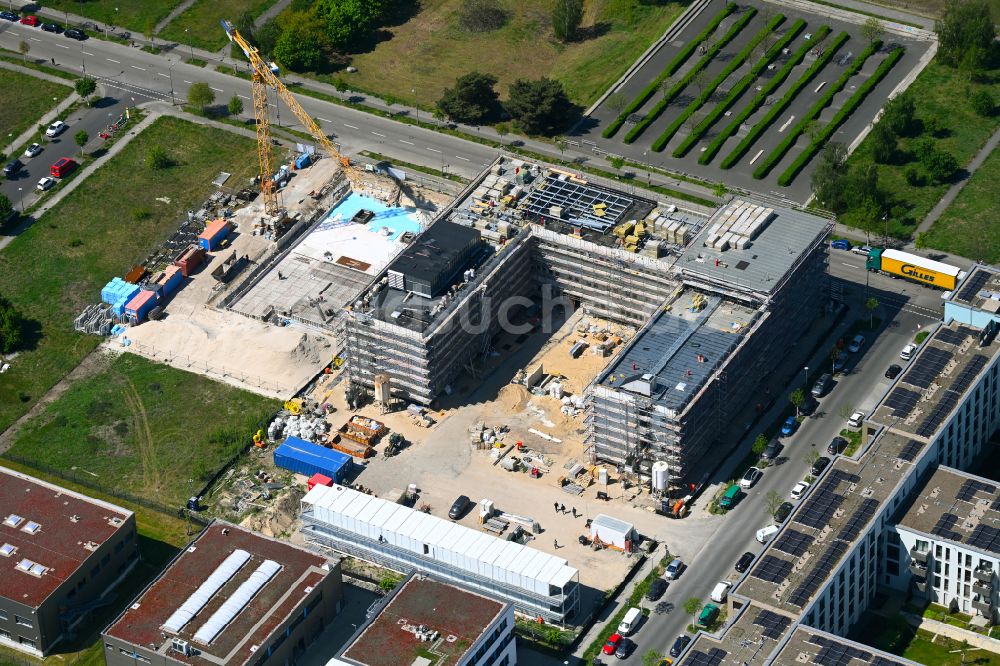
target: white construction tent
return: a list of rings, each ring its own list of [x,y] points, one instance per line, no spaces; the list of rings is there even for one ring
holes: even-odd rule
[[[627,552],[632,552],[637,544],[638,537],[633,524],[624,521],[604,514],[599,514],[591,521],[591,539],[598,540],[606,546]]]
[[[407,568],[441,575],[509,600],[522,612],[563,619],[578,603],[579,573],[564,559],[518,543],[498,538],[414,509],[338,485],[329,487],[317,485],[301,500],[304,536],[352,555],[384,563],[389,560]]]

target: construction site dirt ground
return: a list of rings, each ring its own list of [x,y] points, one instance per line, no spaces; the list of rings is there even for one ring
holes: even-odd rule
[[[534,395],[522,385],[509,383],[517,368],[535,368],[540,362],[546,373],[560,374],[564,392],[579,396],[611,359],[586,352],[574,359],[569,350],[582,337],[592,340],[590,325],[602,330],[608,324],[577,312],[552,335],[539,330],[504,351],[505,339],[501,337],[487,367],[480,370],[478,376],[460,380],[445,409],[427,412],[437,422],[429,428],[421,427],[401,403],[393,412],[382,414],[379,407],[371,403],[356,411],[347,409],[344,394],[347,378],[331,376],[318,383],[310,397],[337,408],[328,418],[334,431],[354,413],[374,418],[405,437],[409,445],[392,458],[382,458],[382,444],[376,445],[377,456],[366,461],[355,481],[378,495],[416,483],[420,495],[417,505],[429,504],[432,514],[444,517],[457,495],[465,494],[475,501],[491,498],[499,511],[534,518],[544,530],[531,541],[532,546],[564,557],[581,572],[581,583],[601,593],[616,586],[635,561],[615,550],[594,550],[577,542],[580,535],[590,536],[585,521],[602,513],[633,523],[643,536],[666,542],[671,552],[692,557],[721,522],[703,511],[678,522],[652,512],[649,492],[633,487],[625,488],[617,480],[617,471],[610,469],[611,482],[606,486],[593,480],[580,496],[566,492],[557,482],[574,463],[585,463],[584,442],[586,431],[582,409],[575,415],[562,413],[563,401],[549,395]],[[507,456],[530,457],[542,476],[533,479],[527,471],[509,472],[494,462],[489,446],[472,444],[469,430],[481,422],[488,428],[503,426],[502,446],[511,448],[520,440],[527,452],[510,451]],[[473,529],[481,529],[475,509],[460,521]],[[612,327],[625,341],[633,333],[628,329]],[[609,501],[597,500],[597,491],[608,493]],[[565,505],[565,512],[554,510],[555,503]],[[531,433],[530,429],[546,434],[550,439]],[[589,477],[584,472],[576,482]]]

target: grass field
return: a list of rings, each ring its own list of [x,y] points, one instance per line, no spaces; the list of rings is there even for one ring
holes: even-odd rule
[[[952,651],[963,648],[960,642],[939,636],[922,629],[918,630],[906,623],[904,617],[898,616],[888,619],[870,613],[865,615],[852,631],[849,638],[896,655],[924,664],[936,666],[959,666],[963,663],[984,666],[1000,666],[1000,655],[984,650],[976,650],[968,652],[963,662],[962,655]]]
[[[255,145],[251,140],[219,130],[172,118],[161,118],[139,135],[114,158],[0,252],[0,294],[11,300],[28,320],[28,347],[12,364],[11,370],[0,376],[0,431],[5,429],[99,344],[100,338],[74,333],[71,323],[86,304],[99,300],[101,287],[114,276],[120,275],[171,234],[189,208],[195,208],[212,190],[210,182],[222,169],[234,173],[231,182],[242,182],[256,170]],[[166,170],[154,171],[146,165],[146,155],[152,146],[162,146],[178,164]]]
[[[112,494],[129,493],[179,508],[192,492],[197,492],[224,463],[248,444],[259,423],[276,410],[278,402],[134,355],[125,354],[106,361],[106,366],[92,376],[76,382],[40,415],[23,425],[8,453],[43,469],[73,470],[76,475],[85,474]]]
[[[928,246],[972,259],[981,259],[989,263],[1000,263],[1000,227],[997,223],[997,185],[1000,181],[1000,150],[994,150],[981,166],[972,175],[957,197],[934,224],[924,239]]]
[[[551,0],[528,2],[505,1],[511,17],[505,27],[493,32],[469,34],[458,25],[458,12],[463,0],[422,0],[419,13],[402,25],[390,28],[391,38],[378,44],[372,52],[353,56],[352,63],[360,71],[342,76],[350,86],[376,94],[387,94],[402,101],[428,108],[433,107],[446,87],[451,86],[458,77],[474,70],[492,74],[499,79],[498,89],[505,97],[507,88],[515,79],[546,76],[559,79],[574,102],[585,106],[597,99],[653,41],[659,38],[683,8],[678,3],[640,4],[634,0],[592,0],[586,3],[583,31],[596,35],[564,45],[554,39],[550,25]]]
[[[916,115],[923,123],[933,116],[941,125],[944,131],[933,140],[939,148],[954,155],[960,166],[964,167],[1000,124],[1000,116],[985,118],[977,115],[971,108],[969,91],[984,87],[996,98],[1000,97],[1000,71],[991,72],[991,78],[985,83],[971,83],[959,72],[932,61],[918,76],[909,89],[916,106]],[[908,183],[905,176],[905,170],[916,163],[912,160],[902,160],[896,165],[878,165],[879,184],[889,193],[901,210],[892,216],[905,222],[901,225],[897,220],[895,228],[890,227],[890,234],[907,237],[915,224],[919,224],[948,189],[949,184],[915,186]],[[853,163],[871,160],[870,142],[866,139],[849,159]],[[900,152],[904,155],[912,150],[913,139],[904,138],[900,142]],[[924,132],[919,138],[925,138],[930,133]]]
[[[55,106],[73,91],[70,87],[39,79],[32,76],[0,68],[0,89],[5,92],[4,101],[0,106],[0,143],[5,145],[29,128],[33,127],[44,114]]]
[[[946,0],[876,0],[874,4],[922,15],[936,18],[942,15],[946,4]],[[989,0],[988,4],[990,5],[994,20],[1000,20],[1000,0]],[[878,13],[877,8],[871,8],[872,13]],[[836,4],[836,0],[827,0],[832,4]]]
[[[157,36],[162,39],[174,41],[215,52],[225,46],[229,41],[220,24],[221,19],[235,20],[238,14],[247,11],[256,17],[277,1],[275,0],[196,0],[191,6],[167,24]]]
[[[45,8],[57,11],[80,15],[100,23],[119,26],[143,35],[171,12],[183,0],[47,0],[44,4]]]

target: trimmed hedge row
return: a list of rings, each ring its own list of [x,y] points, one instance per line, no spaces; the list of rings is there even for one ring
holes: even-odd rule
[[[824,25],[814,33],[812,41],[804,43],[791,57],[787,63],[776,73],[741,112],[718,134],[713,139],[699,157],[699,163],[704,165],[710,163],[728,138],[736,132],[746,119],[750,117],[785,80],[794,68],[800,63],[811,48],[826,37],[832,29]]]
[[[818,117],[824,108],[830,104],[834,96],[844,88],[851,77],[857,73],[868,59],[881,45],[881,41],[876,40],[867,46],[833,84],[828,87],[824,93],[795,125],[788,134],[763,161],[753,170],[753,178],[760,179],[766,177],[774,166],[780,161],[797,140],[806,130],[809,124]]]
[[[871,77],[862,84],[834,116],[831,120],[787,169],[779,176],[778,183],[782,186],[786,186],[791,183],[801,170],[815,155],[829,139],[842,122],[860,105],[871,91],[886,75],[904,54],[904,49],[900,48],[893,51],[878,67]]]
[[[790,104],[798,94],[832,58],[835,53],[849,38],[849,33],[841,32],[833,41],[826,50],[791,87],[780,100],[771,107],[768,112],[750,131],[721,163],[722,169],[729,169],[743,156],[762,134]]]
[[[662,151],[688,118],[694,115],[712,96],[715,91],[734,72],[739,69],[757,46],[780,25],[786,20],[784,14],[777,14],[760,30],[740,52],[736,54],[733,58],[712,82],[707,85],[700,95],[693,101],[672,121],[658,138],[653,143],[653,149],[657,152]],[[771,49],[764,55],[771,57]],[[805,21],[800,20],[801,24],[805,26]],[[746,77],[736,84],[741,84]],[[783,38],[784,43],[789,43]],[[760,59],[766,62],[766,58]]]
[[[754,8],[749,8],[730,28],[725,35],[719,39],[681,80],[672,87],[640,122],[633,127],[624,137],[624,142],[628,144],[633,143],[640,134],[659,117],[670,103],[711,60],[751,21],[758,11]]]
[[[611,138],[625,122],[628,116],[637,111],[654,95],[663,80],[674,74],[690,57],[698,46],[708,38],[718,27],[723,20],[737,9],[737,4],[728,4],[720,13],[716,15],[704,30],[687,43],[661,73],[648,85],[636,97],[602,133],[603,138]]]
[[[683,157],[708,130],[736,101],[749,87],[778,54],[791,42],[806,25],[806,21],[798,18],[786,32],[751,69],[749,73],[737,82],[730,90],[726,98],[711,110],[673,152],[674,157]]]

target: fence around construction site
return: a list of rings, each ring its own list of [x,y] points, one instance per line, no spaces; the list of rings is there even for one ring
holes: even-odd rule
[[[210,376],[229,378],[248,386],[252,386],[281,395],[294,393],[298,387],[282,386],[273,381],[269,381],[260,376],[255,376],[244,371],[211,364],[203,360],[193,358],[185,354],[177,353],[170,348],[160,349],[153,345],[146,344],[130,339],[127,349],[151,359],[167,362],[175,367],[183,367],[193,372],[203,373]]]

